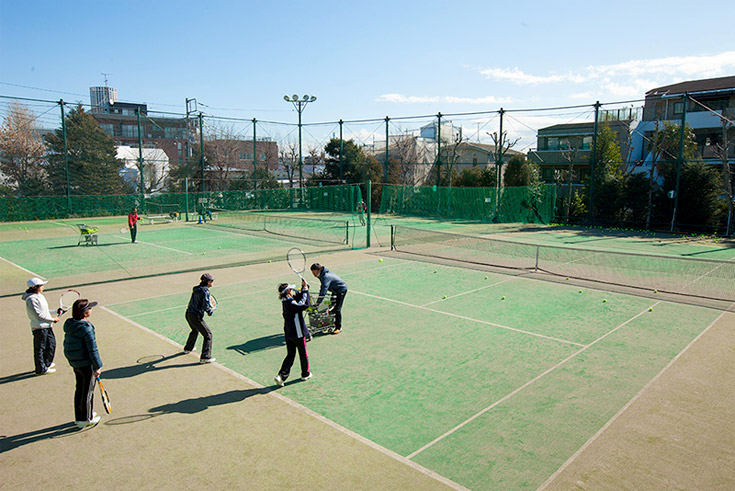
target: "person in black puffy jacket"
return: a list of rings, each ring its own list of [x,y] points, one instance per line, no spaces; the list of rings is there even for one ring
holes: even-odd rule
[[[195,346],[199,333],[203,338],[202,352],[200,359],[201,364],[214,362],[216,360],[211,356],[212,346],[212,332],[204,320],[204,314],[212,315],[213,311],[210,301],[210,295],[209,288],[213,286],[214,279],[211,274],[206,273],[201,276],[199,285],[193,287],[192,292],[185,316],[187,322],[191,330],[184,348],[184,353],[190,353],[195,350]]]
[[[278,387],[283,387],[285,382],[288,377],[295,358],[295,354],[298,350],[301,368],[301,380],[306,381],[312,377],[306,347],[306,341],[309,336],[308,328],[304,320],[303,313],[309,306],[309,299],[308,284],[302,279],[301,291],[296,291],[296,286],[285,283],[280,284],[277,288],[282,305],[282,313],[284,320],[284,332],[287,350],[287,354],[277,375],[274,379]]]
[[[75,374],[76,386],[74,398],[75,416],[75,423],[80,429],[95,426],[101,419],[93,410],[94,389],[97,378],[101,373],[102,362],[99,355],[96,342],[94,325],[88,320],[92,309],[98,302],[90,302],[86,299],[78,299],[72,306],[72,318],[66,320],[63,328],[64,332],[64,354]]]

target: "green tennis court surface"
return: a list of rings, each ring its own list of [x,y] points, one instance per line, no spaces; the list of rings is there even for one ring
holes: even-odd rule
[[[388,257],[382,262],[373,259],[333,268],[350,286],[344,309],[344,332],[338,336],[317,336],[307,345],[314,379],[302,384],[296,370],[280,393],[335,422],[466,487],[476,489],[536,489],[661,371],[673,358],[720,315],[719,311],[578,287]],[[209,321],[214,333],[214,356],[225,366],[265,386],[270,386],[285,354],[280,303],[276,294],[276,284],[296,278],[283,262],[283,275],[212,288],[221,306]],[[106,307],[181,344],[189,333],[183,316],[190,292],[180,291],[133,302],[120,302]]]

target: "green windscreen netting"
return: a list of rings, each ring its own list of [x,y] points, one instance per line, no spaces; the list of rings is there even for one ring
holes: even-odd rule
[[[413,216],[513,223],[550,223],[554,215],[555,192],[553,187],[540,186],[534,187],[480,188],[397,186],[388,185],[383,186],[380,209],[380,214],[393,214]]]
[[[342,185],[293,189],[289,188],[211,192],[166,193],[151,195],[146,195],[142,203],[140,195],[92,196],[4,197],[0,198],[0,221],[19,221],[57,219],[73,217],[94,217],[126,215],[133,206],[138,206],[139,214],[158,215],[166,215],[177,212],[183,219],[186,215],[195,216],[205,209],[216,208],[234,210],[305,210],[354,214],[363,198],[359,185]]]

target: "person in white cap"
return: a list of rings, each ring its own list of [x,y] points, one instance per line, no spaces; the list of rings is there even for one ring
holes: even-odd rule
[[[22,297],[26,305],[26,311],[29,318],[34,340],[33,345],[34,353],[35,375],[49,374],[56,372],[54,360],[56,347],[56,340],[51,325],[59,321],[59,316],[55,317],[50,313],[48,303],[42,292],[47,281],[34,277],[27,281],[28,288]]]
[[[282,305],[282,315],[284,319],[284,333],[287,350],[287,354],[283,361],[280,369],[274,380],[278,387],[283,387],[289,375],[295,359],[296,352],[298,352],[301,366],[301,380],[306,381],[312,378],[306,347],[306,341],[310,334],[303,316],[303,311],[309,307],[309,285],[302,279],[300,292],[296,290],[296,285],[284,283],[279,284],[277,288]]]

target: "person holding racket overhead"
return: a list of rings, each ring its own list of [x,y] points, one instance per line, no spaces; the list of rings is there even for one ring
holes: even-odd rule
[[[94,325],[88,320],[92,310],[97,304],[86,299],[79,299],[72,304],[72,318],[66,320],[64,324],[64,354],[74,371],[76,383],[74,398],[75,424],[81,429],[97,425],[101,418],[93,410],[94,389],[97,379],[101,375],[102,362],[100,358],[96,341]]]
[[[137,223],[141,218],[137,213],[137,207],[133,207],[131,211],[128,216],[128,226],[130,231],[131,239],[132,243],[136,243],[137,229]]]
[[[341,278],[318,263],[313,263],[310,268],[312,274],[320,280],[321,286],[318,298],[314,307],[318,308],[328,291],[332,294],[332,305],[329,310],[335,314],[335,328],[332,334],[340,334],[342,327],[342,318],[341,311],[344,300],[348,290],[346,283]]]
[[[202,334],[203,340],[202,351],[200,359],[200,364],[211,363],[216,360],[211,356],[212,342],[212,332],[204,320],[204,314],[213,315],[213,308],[209,288],[213,286],[214,279],[212,275],[208,273],[204,273],[200,278],[200,284],[192,288],[192,292],[185,316],[191,331],[184,347],[184,353],[190,353],[195,350],[195,345],[197,340],[198,334]]]
[[[26,305],[26,312],[29,318],[33,336],[34,362],[36,375],[50,374],[56,372],[54,360],[56,347],[56,340],[51,325],[59,321],[59,316],[54,316],[50,313],[48,303],[42,292],[47,281],[34,277],[27,281],[28,288],[22,297]]]
[[[278,387],[283,387],[288,377],[295,358],[295,354],[298,350],[301,368],[301,380],[306,381],[312,377],[310,370],[306,346],[306,341],[310,335],[303,316],[303,311],[309,308],[309,299],[308,284],[302,278],[301,285],[301,291],[296,291],[296,285],[284,283],[279,284],[277,289],[282,305],[282,313],[284,320],[284,333],[287,350],[287,354],[278,373],[274,379]]]

